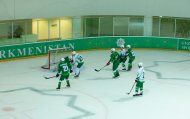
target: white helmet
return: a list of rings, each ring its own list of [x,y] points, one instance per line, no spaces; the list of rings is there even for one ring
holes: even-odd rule
[[[65,58],[62,58],[59,60],[64,61],[65,61]]]
[[[142,67],[143,65],[142,61],[141,63],[140,61],[138,64],[139,67]]]
[[[119,46],[122,48],[124,48],[124,45]]]
[[[74,51],[73,50],[72,55],[75,55],[76,53],[76,51]]]
[[[74,58],[70,55],[69,58],[70,59]]]
[[[127,45],[127,48],[131,48],[131,45]]]
[[[113,48],[112,47],[111,52],[115,52],[115,48]]]

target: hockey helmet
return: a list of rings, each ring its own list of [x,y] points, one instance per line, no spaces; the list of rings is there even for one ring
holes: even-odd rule
[[[142,61],[141,63],[140,61],[138,64],[139,67],[142,67],[143,65]]]
[[[124,45],[119,46],[122,48],[124,48]]]
[[[69,58],[70,59],[74,58],[70,55]]]
[[[76,51],[74,51],[73,50],[72,55],[75,55],[76,53]]]
[[[131,48],[131,45],[127,45],[127,48]]]
[[[61,58],[61,62],[62,60],[64,63],[65,59],[66,58]]]
[[[111,53],[115,52],[115,48],[112,48],[111,51]]]

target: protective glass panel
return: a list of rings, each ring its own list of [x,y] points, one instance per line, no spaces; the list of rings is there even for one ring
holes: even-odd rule
[[[85,30],[84,35],[86,37],[90,37],[99,36],[98,32],[99,28],[99,18],[85,18],[84,22],[85,20],[84,26]]]
[[[49,39],[51,40],[55,40],[60,39],[59,36],[59,28],[60,24],[59,26],[59,20],[55,19],[51,19],[50,21],[49,19],[49,24],[50,38]]]
[[[113,17],[109,16],[104,16],[106,17],[100,17],[100,36],[113,36]]]
[[[160,29],[159,25],[160,27],[159,17],[153,17],[153,21],[152,30],[152,35],[155,36],[159,36],[160,35],[159,31]]]
[[[48,40],[48,20],[38,20],[38,31],[37,29],[38,33],[38,36],[39,40]]]
[[[0,22],[0,39],[8,39],[13,37],[12,30],[12,23],[9,21],[4,21]]]
[[[129,18],[127,17],[115,17],[113,18],[114,22],[113,20],[114,28],[114,36],[128,36],[128,27],[129,23],[127,22],[129,22]]]
[[[144,28],[144,18],[142,17],[130,17],[129,28],[129,35],[132,36],[143,36],[144,32],[143,34]]]
[[[176,19],[176,37],[185,38],[189,38],[190,36],[190,20],[186,19],[187,20],[183,19],[185,20],[181,19]]]
[[[70,18],[64,18],[66,19],[61,19],[60,22],[60,33],[61,39],[68,39],[72,38],[72,19]]]
[[[160,36],[163,37],[174,37],[175,33],[175,19],[169,18],[161,18],[160,32]]]

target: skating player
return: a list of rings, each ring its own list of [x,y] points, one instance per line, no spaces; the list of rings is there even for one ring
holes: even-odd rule
[[[126,53],[126,54],[128,57],[129,58],[128,63],[128,67],[127,71],[130,71],[132,68],[132,64],[135,59],[135,55],[133,49],[132,51],[131,45],[127,45],[127,49],[128,49]]]
[[[77,51],[73,51],[72,54],[73,66],[73,70],[75,74],[74,78],[75,76],[75,78],[79,77],[81,68],[84,64],[84,62],[83,57],[79,54],[75,52]]]
[[[127,59],[127,56],[126,51],[124,45],[121,45],[120,47],[121,49],[119,53],[120,58],[120,62],[122,65],[122,70],[126,70],[126,66],[125,63]]]
[[[65,56],[64,59],[65,57],[65,62],[67,62],[70,67],[70,73],[74,72],[73,71],[72,62],[73,64],[72,56]]]
[[[58,86],[56,89],[60,89],[61,88],[61,84],[63,80],[66,80],[67,85],[65,86],[70,87],[70,83],[68,77],[69,79],[71,65],[67,62],[66,63],[65,58],[61,58],[61,59],[58,65],[58,74],[57,72],[56,77],[59,77],[60,74],[61,76],[60,75]]]
[[[118,67],[120,63],[119,57],[119,53],[114,49],[116,48],[112,48],[111,51],[110,59],[107,63],[106,66],[107,64],[107,66],[111,64],[109,63],[113,63],[112,70],[113,70],[113,74],[114,74],[113,78],[115,78],[119,76],[120,76],[118,69]]]
[[[132,96],[136,96],[143,95],[143,90],[144,78],[145,72],[143,67],[143,63],[140,62],[138,65],[138,69],[139,68],[137,73],[137,77],[135,81],[136,81],[136,85],[135,94]],[[139,91],[140,88],[140,93],[138,93]]]

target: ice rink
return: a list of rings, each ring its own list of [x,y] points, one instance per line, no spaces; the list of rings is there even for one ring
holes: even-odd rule
[[[189,110],[190,112],[190,52],[185,52],[165,50],[157,50],[137,49],[133,51],[136,53],[136,58],[134,62],[132,71],[129,72],[123,71],[121,65],[119,67],[120,77],[113,80],[112,64],[106,67],[99,72],[95,72],[94,69],[98,69],[105,65],[108,62],[110,54],[110,50],[96,50],[81,52],[79,53],[84,57],[85,63],[79,78],[75,79],[71,73],[70,77],[71,88],[66,88],[66,82],[62,81],[62,88],[59,92],[56,89],[58,82],[58,78],[44,79],[43,76],[53,76],[57,74],[54,72],[40,68],[46,61],[47,57],[43,57],[17,60],[4,62],[0,62],[0,119],[190,119]],[[146,73],[145,72],[144,95],[141,97],[133,97],[134,89],[129,96],[127,94],[130,90],[135,80],[138,67],[137,66],[138,62],[143,62]]]

